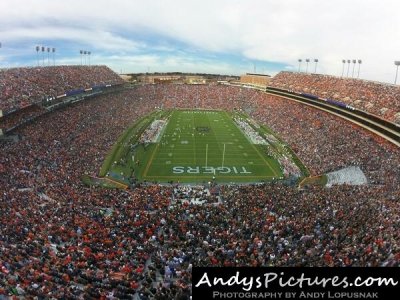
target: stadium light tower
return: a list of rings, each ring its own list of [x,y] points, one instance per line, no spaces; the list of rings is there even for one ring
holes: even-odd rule
[[[308,65],[310,61],[310,59],[306,59],[306,64],[307,62],[306,67],[306,75],[308,72]]]
[[[343,65],[342,69],[342,73],[341,77],[343,77],[344,73],[345,66],[346,60],[343,59],[342,61]]]
[[[348,65],[347,72],[347,78],[349,75],[349,71],[351,60],[348,59],[347,61]]]
[[[314,73],[316,73],[317,69],[317,67],[318,59],[314,59],[315,65],[315,69]]]
[[[355,67],[357,60],[355,59],[352,60],[353,64],[352,77],[353,79],[354,77],[354,73]]]
[[[360,73],[360,69],[362,61],[361,59],[358,59],[358,65],[359,63],[358,72],[357,78],[359,78]]]
[[[83,50],[80,50],[81,62],[81,66],[82,64],[82,58]]]
[[[52,48],[53,60],[53,64],[55,67],[55,53],[56,49],[54,48]]]
[[[88,63],[90,67],[90,59],[91,51],[89,51],[87,52],[88,56]]]
[[[40,50],[40,46],[37,45],[36,47],[37,57],[37,63],[39,67],[39,54],[38,54]]]
[[[299,65],[298,72],[300,72],[300,70],[302,59],[298,59]]]
[[[48,67],[50,64],[49,59],[50,51],[50,47],[47,47],[47,53],[48,63]]]
[[[44,56],[45,50],[45,46],[42,46],[41,49],[42,53],[43,65],[44,67],[44,60],[45,60]]]
[[[395,80],[394,84],[398,83],[397,82],[398,69],[400,64],[400,61],[395,61],[394,63],[396,66],[396,73]]]

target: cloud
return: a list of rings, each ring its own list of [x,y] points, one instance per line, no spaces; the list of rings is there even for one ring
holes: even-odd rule
[[[4,44],[17,44],[29,39],[30,43],[45,41],[57,43],[62,48],[85,47],[93,49],[107,62],[111,61],[113,55],[125,55],[126,59],[113,60],[115,64],[127,63],[134,57],[158,56],[161,70],[175,67],[201,69],[207,66],[212,70],[235,70],[241,74],[252,61],[265,62],[265,68],[275,73],[277,67],[298,70],[297,58],[319,58],[318,71],[340,76],[342,68],[341,59],[362,59],[361,74],[363,78],[392,82],[395,71],[393,61],[399,59],[400,41],[397,37],[400,20],[396,15],[400,5],[397,0],[341,0],[331,1],[309,0],[246,0],[204,0],[194,1],[180,0],[168,1],[162,0],[140,1],[122,0],[70,1],[46,0],[13,0],[0,2],[0,37]],[[237,60],[228,59],[217,61],[227,56],[235,56]],[[182,53],[191,57],[185,60]],[[230,68],[225,64],[234,64]]]
[[[135,41],[107,31],[93,30],[83,28],[46,26],[37,26],[39,27],[21,28],[15,28],[3,33],[1,37],[10,42],[25,40],[42,41],[56,40],[67,41],[76,45],[85,45],[94,49],[101,49],[106,51],[121,50],[127,50],[134,51],[144,46],[143,44]]]

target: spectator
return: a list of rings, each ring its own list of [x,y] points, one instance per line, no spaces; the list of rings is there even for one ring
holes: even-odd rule
[[[83,101],[46,115],[15,131],[23,138],[17,142],[3,142],[0,146],[0,189],[2,193],[0,204],[0,295],[64,298],[130,298],[136,295],[140,299],[190,298],[191,290],[191,270],[193,266],[400,266],[400,190],[400,152],[398,148],[364,130],[326,113],[257,91],[224,86],[148,85]],[[256,121],[270,127],[287,141],[315,175],[356,163],[365,171],[370,182],[369,186],[335,186],[329,189],[314,187],[302,190],[280,184],[249,186],[222,186],[210,193],[203,187],[191,187],[150,185],[124,191],[86,187],[79,181],[82,174],[97,174],[109,150],[128,125],[159,107],[209,108],[231,110],[245,106]],[[194,197],[200,201],[183,201]]]
[[[395,123],[400,124],[400,90],[399,86],[392,85],[370,81],[348,78],[341,78],[328,75],[285,72],[279,72],[270,82],[270,86],[302,93],[307,93],[315,95],[321,98],[337,100],[353,107],[370,113]]]
[[[123,82],[120,77],[106,66],[56,66],[52,67],[13,68],[9,69],[0,69],[0,108],[4,114],[11,110],[19,109],[27,106],[31,104],[41,102],[43,97],[56,96],[61,95],[69,91],[90,88],[94,86],[110,84],[119,84]]]

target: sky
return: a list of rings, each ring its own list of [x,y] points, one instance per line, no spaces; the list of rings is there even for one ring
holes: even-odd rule
[[[106,64],[118,73],[145,72],[200,72],[238,75],[250,72],[274,75],[283,70],[290,71],[314,72],[337,76],[341,75],[389,83],[394,83],[396,71],[395,61],[400,60],[400,1],[396,0],[194,0],[94,0],[0,0],[0,68],[59,64],[66,65],[92,64]],[[36,53],[36,45],[55,48],[54,61],[52,52]],[[342,59],[361,60],[361,64],[342,63]],[[80,55],[80,50],[91,51],[91,55]]]

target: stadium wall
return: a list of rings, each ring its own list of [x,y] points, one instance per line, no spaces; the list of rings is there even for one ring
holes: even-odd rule
[[[244,75],[241,75],[240,78],[240,83],[243,84],[248,84],[258,86],[264,86],[264,87],[268,86],[269,82],[270,82],[271,78],[269,75],[259,74],[254,74],[248,73]]]

